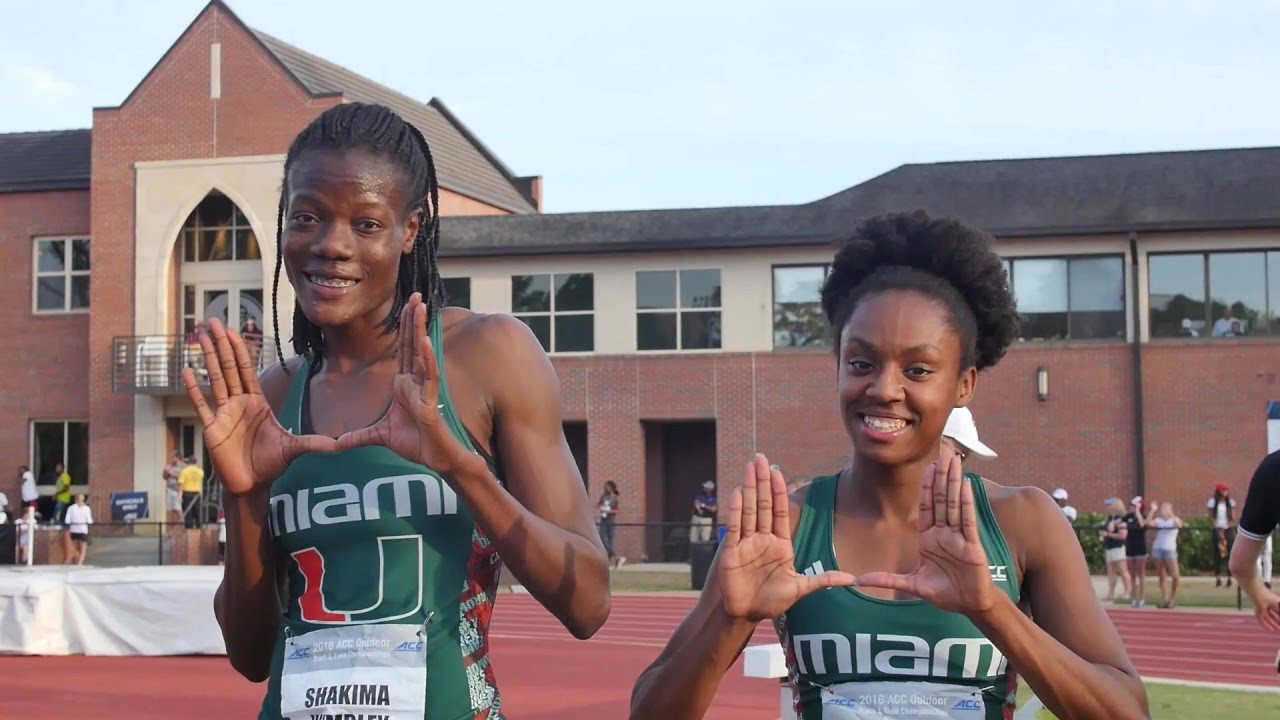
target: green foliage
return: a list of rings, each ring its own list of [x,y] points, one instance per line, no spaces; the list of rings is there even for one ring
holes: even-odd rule
[[[1207,517],[1183,518],[1184,525],[1178,536],[1178,555],[1181,571],[1185,574],[1198,574],[1213,571],[1213,541],[1211,520]],[[1080,513],[1074,525],[1091,573],[1098,574],[1105,573],[1105,549],[1099,534],[1107,517],[1098,513]],[[1155,529],[1148,529],[1148,547],[1154,543]],[[1154,565],[1148,570],[1154,573]]]

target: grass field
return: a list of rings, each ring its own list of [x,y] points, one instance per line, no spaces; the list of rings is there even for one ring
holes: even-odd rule
[[[1280,693],[1247,692],[1150,683],[1146,685],[1151,718],[1158,720],[1215,720],[1280,717]],[[1024,682],[1019,689],[1019,708],[1033,695]],[[1038,720],[1052,720],[1057,717],[1043,708],[1036,716]]]
[[[1230,588],[1214,586],[1211,578],[1191,578],[1180,586],[1177,601],[1178,607],[1208,607],[1230,609],[1237,609],[1237,588],[1234,584]],[[1148,577],[1146,585],[1146,602],[1149,607],[1156,607],[1161,601],[1159,586]],[[1243,594],[1240,598],[1241,607],[1246,610],[1251,610],[1252,606],[1247,596]],[[1129,600],[1118,600],[1115,604],[1123,606],[1129,604]]]

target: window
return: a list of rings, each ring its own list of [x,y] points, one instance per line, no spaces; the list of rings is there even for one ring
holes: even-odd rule
[[[89,307],[90,271],[90,247],[88,238],[50,238],[36,240],[34,267],[34,311],[39,312],[68,312],[85,310]]]
[[[637,346],[639,350],[674,350],[719,349],[721,345],[721,282],[719,269],[696,269],[673,271],[639,271],[636,276],[637,298]]]
[[[825,346],[830,344],[829,324],[820,302],[821,287],[830,271],[830,265],[822,264],[803,266],[774,266],[773,271],[773,320],[775,348]]]
[[[1280,252],[1272,251],[1163,254],[1150,256],[1148,261],[1149,283],[1150,333],[1152,337],[1230,337],[1271,334],[1280,336],[1280,272]]]
[[[447,305],[469,309],[471,308],[471,297],[470,278],[444,278],[443,281]]]
[[[1022,340],[1107,339],[1123,339],[1126,332],[1124,274],[1123,256],[1107,256],[1103,257],[1073,257],[1021,258],[1004,261],[1022,321]]]
[[[246,217],[230,199],[220,193],[212,192],[190,214],[181,231],[184,262],[201,262],[243,260],[257,260],[261,257],[256,237]]]
[[[594,294],[593,275],[589,273],[570,274],[517,275],[512,277],[512,313],[531,328],[547,352],[591,352],[594,348]]]
[[[84,485],[88,483],[88,423],[77,421],[34,421],[32,425],[32,468],[39,484],[52,484],[56,483],[55,465],[62,462],[74,485]]]

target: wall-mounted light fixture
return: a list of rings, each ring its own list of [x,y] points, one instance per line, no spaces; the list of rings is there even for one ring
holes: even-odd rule
[[[1037,370],[1037,396],[1040,401],[1047,401],[1049,394],[1049,376],[1047,367],[1040,366]]]

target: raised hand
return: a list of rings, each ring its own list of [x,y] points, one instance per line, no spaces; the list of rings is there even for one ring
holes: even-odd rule
[[[830,571],[814,576],[800,574],[795,571],[786,481],[777,467],[771,468],[765,456],[758,454],[747,469],[743,485],[735,490],[730,503],[729,522],[716,570],[719,574],[725,610],[729,616],[755,622],[779,616],[804,597],[820,589],[854,584],[855,578],[846,572]]]
[[[332,438],[314,435],[297,436],[290,433],[280,425],[260,387],[255,366],[241,337],[234,329],[225,329],[220,321],[214,319],[209,322],[209,334],[202,332],[199,339],[208,373],[215,408],[210,409],[191,368],[183,368],[182,375],[188,396],[202,423],[205,447],[220,478],[225,492],[234,495],[245,494],[274,480],[301,454],[313,452],[330,452],[337,448]]]
[[[450,429],[441,411],[439,372],[432,343],[426,332],[426,308],[419,293],[414,293],[402,310],[398,330],[399,348],[399,370],[394,379],[392,403],[385,414],[371,426],[346,433],[336,440],[339,450],[375,445],[386,447],[407,460],[427,467],[447,478],[468,463],[477,461],[479,457],[465,447]]]
[[[970,481],[963,477],[960,458],[945,449],[938,462],[928,470],[921,487],[919,514],[919,566],[910,573],[871,572],[858,576],[857,585],[894,589],[912,594],[943,610],[961,613],[976,613],[986,611],[994,604],[998,591],[990,577],[987,557],[979,537],[976,506]]]

